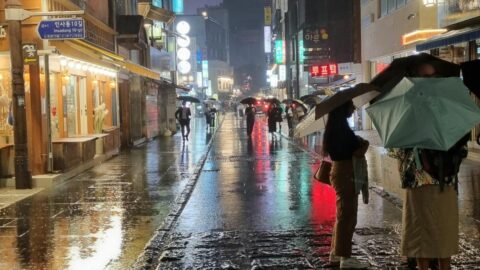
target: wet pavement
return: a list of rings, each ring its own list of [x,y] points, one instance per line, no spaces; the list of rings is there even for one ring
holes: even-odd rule
[[[203,118],[193,122],[190,141],[182,143],[179,133],[171,138],[161,138],[122,154],[76,177],[67,183],[54,189],[46,190],[0,211],[0,269],[257,269],[334,269],[328,263],[332,227],[335,216],[335,193],[332,188],[312,180],[312,174],[319,164],[318,156],[314,153],[319,138],[296,141],[278,134],[276,140],[272,140],[266,130],[266,122],[262,116],[257,119],[252,139],[247,139],[245,122],[228,113],[215,134],[206,134]],[[398,199],[387,194],[372,182],[369,205],[359,203],[358,225],[354,238],[354,256],[372,265],[371,269],[406,269],[405,259],[398,255],[401,224],[401,206]],[[480,269],[480,167],[477,163],[465,162],[460,173],[461,253],[453,259],[456,269]],[[377,160],[369,160],[369,166],[380,166]]]
[[[332,227],[335,215],[335,193],[331,187],[312,181],[312,172],[319,166],[318,157],[285,136],[278,136],[278,140],[272,140],[267,133],[265,119],[258,119],[252,139],[247,138],[244,123],[229,115],[217,134],[192,194],[185,207],[172,226],[164,230],[147,248],[152,256],[147,262],[143,257],[144,264],[135,264],[136,269],[335,269],[328,262]],[[371,269],[407,269],[406,259],[399,256],[401,221],[401,205],[398,199],[390,196],[377,187],[372,187],[370,204],[359,203],[358,225],[354,239],[354,256],[371,265]],[[462,209],[461,254],[454,258],[454,266],[458,269],[480,269],[479,212],[472,206],[478,205],[480,192],[477,188],[465,193],[461,188],[461,194],[470,198],[469,206]],[[465,182],[478,183],[479,177],[478,163],[463,167],[461,177]]]
[[[188,142],[183,143],[179,134],[169,138],[162,138],[126,152],[78,176],[66,183],[53,189],[43,191],[11,206],[0,210],[0,269],[90,269],[125,269],[134,262],[149,240],[171,210],[172,203],[183,190],[193,170],[206,151],[209,137],[205,134],[204,118],[192,122],[192,133]]]

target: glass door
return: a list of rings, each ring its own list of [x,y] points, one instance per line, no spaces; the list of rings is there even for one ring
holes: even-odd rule
[[[77,76],[69,76],[68,84],[66,88],[66,98],[65,102],[66,106],[67,122],[67,136],[69,137],[74,136],[78,134],[77,119],[77,97],[76,95],[78,87]]]

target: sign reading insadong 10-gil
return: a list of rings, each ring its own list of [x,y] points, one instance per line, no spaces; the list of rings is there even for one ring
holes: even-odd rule
[[[70,19],[64,19],[44,20],[40,22],[38,26],[37,31],[41,39],[81,39],[85,38],[85,23],[83,18],[72,18]]]

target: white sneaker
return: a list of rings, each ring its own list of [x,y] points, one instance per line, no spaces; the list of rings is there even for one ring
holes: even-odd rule
[[[348,258],[342,257],[340,261],[340,269],[367,269],[369,265],[363,263],[359,261],[355,258],[350,257]]]

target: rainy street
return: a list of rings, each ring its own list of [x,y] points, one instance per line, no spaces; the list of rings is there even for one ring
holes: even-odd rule
[[[335,193],[331,187],[315,182],[312,178],[312,172],[319,164],[318,157],[288,137],[277,134],[277,140],[269,139],[264,117],[258,117],[251,140],[247,138],[243,119],[228,112],[215,133],[207,134],[203,117],[192,121],[192,133],[189,141],[183,142],[178,134],[171,138],[160,138],[121,154],[55,188],[47,190],[0,210],[0,269],[135,269],[329,269],[328,256],[335,213]],[[354,256],[371,264],[372,269],[403,268],[405,260],[398,256],[401,206],[372,183],[370,204],[360,203],[357,228],[354,238]],[[454,260],[454,265],[460,269],[480,269],[478,189],[477,193],[460,189],[461,213],[461,252]],[[479,167],[467,160],[462,169],[461,182],[474,187],[479,175]]]

